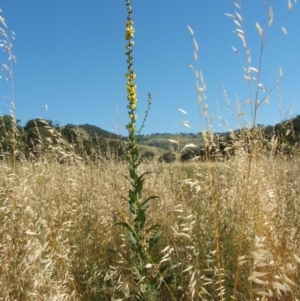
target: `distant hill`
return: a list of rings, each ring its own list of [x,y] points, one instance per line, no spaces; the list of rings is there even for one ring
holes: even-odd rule
[[[178,150],[178,144],[179,146],[179,150],[181,150],[185,145],[189,144],[193,144],[199,147],[203,146],[203,141],[202,136],[201,134],[183,133],[175,134],[163,133],[161,134],[158,133],[154,134],[141,136],[141,138],[139,141],[139,145],[145,145],[166,150],[167,151]],[[171,141],[176,141],[177,143],[173,142]]]
[[[164,152],[176,149],[177,144],[169,141],[170,140],[179,141],[179,150],[187,144],[194,144],[200,147],[203,145],[203,140],[201,134],[185,133],[174,134],[166,133],[154,133],[156,134],[145,135],[141,135],[138,142],[139,148],[142,152],[147,151],[155,151],[160,154],[164,153]],[[128,138],[107,131],[100,128],[94,125],[84,124],[77,127],[85,131],[90,137],[97,136],[107,139],[118,139],[124,141]]]
[[[146,151],[153,151],[159,154],[170,151],[174,150],[178,150],[178,144],[180,151],[186,144],[193,144],[199,147],[203,147],[204,144],[202,136],[200,133],[180,133],[176,134],[166,133],[153,133],[155,134],[141,135],[138,140],[139,148],[142,153]],[[259,125],[259,127],[264,127],[265,133],[269,135],[274,134],[286,137],[285,139],[289,144],[294,145],[295,143],[300,141],[300,114],[297,117],[286,120],[273,126],[267,126]],[[126,141],[127,137],[120,136],[114,133],[109,132],[102,129],[96,126],[88,124],[80,125],[78,127],[88,133],[91,137],[96,135],[102,137],[106,139],[116,139]],[[229,136],[229,133],[222,133],[221,136]],[[171,142],[173,141],[177,141],[179,143]]]
[[[98,136],[109,139],[121,139],[123,140],[127,138],[121,136],[114,133],[109,132],[98,127],[93,125],[87,124],[83,124],[85,125],[79,125],[78,128],[83,129],[91,136],[89,137]]]
[[[24,149],[28,153],[34,148],[32,143],[39,143],[42,138],[49,141],[55,141],[55,136],[52,129],[56,129],[61,135],[64,140],[75,145],[79,151],[91,154],[96,149],[104,152],[109,148],[113,148],[116,154],[121,157],[125,152],[128,138],[123,136],[112,133],[94,125],[88,124],[78,125],[68,124],[62,127],[55,124],[50,120],[32,119],[27,122],[25,126],[21,126],[19,120],[17,120],[17,127],[20,132],[18,137],[25,145]],[[180,133],[176,134],[166,133],[156,133],[148,135],[141,135],[137,137],[138,141],[138,146],[141,156],[145,155],[149,157],[153,155],[160,156],[173,151],[181,151],[186,145],[191,144],[195,145],[198,150],[204,146],[202,134],[198,133]],[[300,143],[300,115],[272,126],[257,125],[257,127],[262,127],[264,130],[264,139],[270,140],[274,135],[280,138],[280,142],[292,147]],[[4,152],[10,153],[11,149],[10,145],[11,141],[10,136],[13,132],[12,127],[12,117],[8,115],[0,116],[0,148]],[[214,133],[214,137],[218,136],[225,140],[230,136],[228,131],[227,133]],[[237,135],[241,130],[234,131]]]

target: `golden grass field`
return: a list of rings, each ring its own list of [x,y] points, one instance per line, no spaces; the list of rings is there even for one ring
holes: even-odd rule
[[[263,128],[257,126],[257,114],[260,104],[269,99],[267,94],[260,102],[258,98],[259,76],[256,82],[254,97],[249,100],[252,121],[249,128],[229,132],[231,144],[219,153],[228,152],[228,156],[213,156],[210,151],[217,140],[210,130],[210,119],[205,95],[206,87],[202,73],[191,65],[195,76],[198,107],[201,121],[208,127],[201,132],[201,141],[205,154],[201,161],[194,159],[186,163],[180,162],[181,142],[170,139],[165,144],[175,143],[176,162],[168,164],[159,162],[160,150],[153,152],[157,156],[152,160],[140,160],[139,150],[154,150],[144,145],[138,145],[136,121],[137,95],[133,60],[134,32],[131,2],[126,0],[128,16],[125,27],[127,75],[128,140],[126,144],[125,160],[116,152],[111,154],[108,146],[105,154],[91,146],[89,155],[85,150],[79,134],[72,145],[66,141],[61,133],[41,119],[32,130],[30,140],[18,126],[13,108],[10,117],[10,129],[1,130],[0,140],[0,301],[118,301],[127,300],[134,301],[247,300],[254,301],[274,300],[300,301],[300,169],[299,144],[288,145],[287,135],[293,135],[293,129],[280,124],[280,131],[273,131],[267,140]],[[251,58],[242,25],[243,21],[239,1],[235,1],[235,15],[227,14],[234,22],[245,51],[247,65],[245,79],[253,82],[252,72],[259,74],[261,70],[250,66]],[[7,39],[2,46],[13,61],[12,46],[6,33],[5,19],[0,15],[1,34]],[[193,39],[195,66],[198,60],[198,46],[192,28],[188,27]],[[264,31],[257,22],[256,28],[262,41],[261,58],[264,45]],[[270,6],[268,26],[272,25],[274,14]],[[152,98],[149,94],[148,107],[142,128],[149,111]],[[1,127],[5,129],[4,118],[0,117]],[[293,8],[292,2],[288,0],[288,10]],[[282,69],[277,84],[282,79]],[[187,120],[182,124],[190,127]],[[224,87],[224,98],[228,97]]]
[[[220,275],[224,299],[228,301],[236,289],[236,300],[255,300],[255,291],[268,294],[268,300],[296,300],[300,298],[300,231],[300,178],[298,158],[287,160],[283,157],[264,156],[254,159],[248,175],[249,155],[242,152],[229,161],[216,163],[161,164],[154,162],[139,167],[140,171],[152,171],[145,180],[144,194],[160,196],[152,203],[147,219],[161,224],[163,234],[151,257],[164,255],[165,261],[157,264],[166,266],[164,278],[176,300],[218,300]],[[45,161],[17,163],[15,171],[7,162],[0,162],[0,244],[0,300],[119,300],[131,292],[132,279],[128,271],[131,254],[124,229],[116,224],[121,221],[130,219],[128,205],[120,198],[128,192],[127,169],[127,164],[108,161],[89,165],[77,163],[66,165]],[[163,284],[158,288],[148,292],[148,300],[170,300],[170,295]],[[216,247],[220,249],[221,276],[217,270],[215,257]],[[149,276],[156,274],[154,266],[148,270]]]

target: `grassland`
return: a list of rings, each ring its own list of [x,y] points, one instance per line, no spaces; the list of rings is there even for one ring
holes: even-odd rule
[[[151,171],[145,183],[144,194],[159,196],[150,209],[148,219],[161,224],[163,232],[162,238],[152,252],[152,258],[165,258],[148,269],[148,277],[154,281],[146,284],[147,300],[170,300],[167,285],[176,300],[219,300],[219,276],[215,256],[216,248],[219,247],[223,300],[229,300],[235,290],[238,300],[254,300],[257,292],[268,294],[268,300],[295,300],[300,298],[299,284],[300,274],[300,202],[300,174],[298,157],[288,160],[283,156],[261,156],[254,159],[248,175],[249,155],[241,151],[237,156],[226,162],[213,163],[159,164],[154,162],[139,167],[141,171]],[[63,165],[51,161],[45,157],[42,161],[17,163],[15,171],[8,162],[0,161],[0,241],[1,245],[0,260],[0,300],[115,300],[122,299],[135,300],[131,296],[136,293],[131,276],[127,273],[133,256],[128,245],[125,231],[116,223],[130,218],[127,204],[121,197],[128,189],[128,183],[124,177],[127,172],[127,164],[107,160],[91,164],[75,163]],[[156,271],[157,266],[164,267],[164,281],[158,290]]]
[[[256,126],[256,116],[259,105],[258,96],[251,101],[251,109],[254,117],[252,127],[230,133],[232,142],[222,150],[227,156],[211,156],[211,150],[218,148],[213,133],[204,130],[201,135],[156,135],[139,137],[136,133],[136,88],[132,52],[134,32],[131,4],[126,0],[128,15],[126,26],[127,85],[129,118],[127,146],[123,161],[118,151],[123,139],[104,131],[103,135],[114,145],[115,150],[103,140],[90,138],[97,129],[93,126],[76,129],[67,126],[59,131],[42,120],[33,120],[25,126],[26,133],[19,127],[14,114],[0,118],[0,155],[0,300],[11,301],[44,300],[77,301],[128,300],[132,301],[247,300],[274,300],[295,301],[300,300],[300,161],[294,125],[287,128],[285,124],[265,135],[264,129]],[[159,163],[160,152],[170,149],[170,145],[178,145],[175,153],[191,142],[204,149],[203,162],[192,160],[184,164],[178,160],[170,164]],[[208,122],[208,106],[203,105],[206,87],[201,72],[195,71],[198,104]],[[243,28],[239,2],[235,2],[235,15],[229,15],[238,27]],[[140,161],[139,151],[152,151],[156,149],[153,161]],[[196,62],[198,46],[192,29],[188,27],[193,37]],[[238,36],[246,46],[244,31],[238,28]],[[249,66],[246,80],[253,80],[248,73],[261,71]],[[257,22],[256,28],[263,41],[263,30]],[[272,24],[274,15],[271,6],[268,25]],[[248,62],[250,52],[244,45]],[[295,143],[290,147],[290,135]],[[10,43],[5,50],[10,54]],[[0,22],[6,27],[3,17]],[[288,1],[289,10],[293,4]]]

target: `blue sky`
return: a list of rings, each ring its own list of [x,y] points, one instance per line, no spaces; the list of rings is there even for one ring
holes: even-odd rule
[[[264,13],[268,24],[270,5],[274,12],[274,23],[265,29],[266,37],[270,37],[265,47],[260,76],[262,85],[272,88],[279,77],[280,66],[284,75],[300,61],[300,6],[291,1],[295,8],[288,10],[288,0],[267,1],[266,13],[262,0],[241,1],[241,11],[229,0],[138,0],[132,0],[133,15],[136,29],[134,55],[138,89],[138,115],[140,124],[147,105],[148,92],[152,93],[152,107],[143,134],[170,132],[200,132],[201,128],[193,70],[188,67],[189,62],[195,66],[193,39],[187,27],[191,26],[195,34],[199,48],[198,68],[202,71],[207,89],[206,94],[209,115],[215,114],[211,126],[216,133],[240,127],[251,120],[251,114],[245,115],[242,119],[237,117],[236,100],[240,100],[241,112],[250,113],[250,106],[242,104],[249,98],[249,91],[242,67],[245,62],[245,53],[241,41],[234,32],[236,25],[225,13],[233,14],[242,12],[244,29],[248,47],[252,53],[252,68],[258,68],[261,42],[255,25],[257,21],[263,27]],[[0,4],[9,29],[16,33],[16,39],[13,43],[13,52],[18,61],[13,67],[14,75],[14,94],[17,118],[24,124],[30,119],[39,117],[52,120],[61,124],[92,124],[125,136],[127,119],[125,79],[126,67],[124,27],[127,16],[125,1],[115,0],[106,1],[102,0],[3,0]],[[292,107],[291,116],[300,115],[300,65],[294,68],[280,83],[281,101],[276,88],[270,95],[270,103],[262,105],[258,112],[258,123],[272,125],[280,121]],[[8,97],[0,99],[0,114],[10,113],[11,82],[0,82],[0,94]],[[230,102],[230,107],[224,99],[222,82],[225,86]],[[0,63],[7,63],[7,55],[0,53]],[[188,121],[192,129],[185,128],[177,122]],[[222,126],[218,116],[227,121],[227,126]],[[177,108],[185,110],[189,115],[181,114]],[[240,56],[235,53],[232,46],[239,50]],[[281,25],[286,29],[287,35],[282,32]]]

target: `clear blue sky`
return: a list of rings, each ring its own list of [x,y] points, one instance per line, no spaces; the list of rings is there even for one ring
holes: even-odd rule
[[[127,122],[125,78],[126,68],[124,26],[127,16],[125,1],[115,0],[106,1],[102,0],[3,0],[0,4],[9,29],[13,30],[16,34],[13,51],[18,60],[14,67],[14,83],[16,114],[23,124],[30,119],[40,117],[58,122],[62,125],[69,123],[78,124],[90,123],[109,131],[115,131],[126,136],[125,126]],[[233,14],[239,11],[230,0],[132,0],[133,15],[136,29],[134,55],[138,89],[138,111],[140,123],[147,105],[147,94],[151,91],[153,104],[143,134],[161,132],[199,132],[201,128],[195,93],[195,79],[192,70],[188,67],[188,63],[194,64],[192,37],[187,28],[187,24],[193,28],[199,47],[199,68],[203,73],[207,89],[207,102],[210,114],[214,113],[213,128],[215,132],[226,131],[225,127],[219,127],[218,115],[227,120],[231,128],[235,129],[240,124],[236,115],[236,97],[240,99],[242,112],[249,112],[249,106],[243,106],[243,102],[250,97],[239,56],[233,51],[232,46],[240,51],[242,60],[244,60],[244,53],[241,41],[233,32],[236,26],[225,13]],[[270,5],[274,10],[274,21],[266,34],[272,34],[266,46],[262,63],[261,82],[270,89],[279,76],[279,67],[285,73],[300,61],[300,6],[295,4],[293,11],[288,10],[288,0],[267,0],[267,23]],[[258,123],[272,125],[280,120],[280,111],[284,115],[292,104],[292,116],[300,115],[300,65],[291,71],[280,85],[282,101],[280,106],[277,91],[271,92],[270,104],[261,106],[258,116]],[[260,49],[260,39],[254,23],[258,22],[263,26],[264,9],[262,0],[246,0],[241,3],[247,43],[252,53],[252,67],[257,68]],[[0,98],[0,114],[8,114],[10,107],[9,98]],[[11,96],[10,83],[0,82],[1,95]],[[230,101],[230,107],[225,103],[221,82],[225,85]],[[189,120],[192,130],[188,129],[177,123],[182,120]],[[2,52],[0,56],[1,64],[6,63],[7,57]],[[190,115],[183,115],[177,108],[185,110]],[[281,25],[287,29],[287,36],[282,32]],[[247,115],[248,121],[252,117]]]

